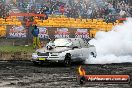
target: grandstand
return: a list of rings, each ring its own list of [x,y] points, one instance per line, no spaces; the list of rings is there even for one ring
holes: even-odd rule
[[[120,21],[117,19],[122,18],[131,17],[132,12],[131,10],[132,8],[131,8],[129,0],[116,0],[118,4],[116,5],[115,5],[113,0],[21,0],[13,0],[13,1],[18,8],[23,8],[26,10],[30,10],[25,12],[32,12],[35,14],[42,15],[47,14],[49,15],[46,15],[48,19],[41,19],[40,17],[36,16],[33,17],[33,23],[36,23],[38,26],[43,27],[47,27],[70,28],[80,28],[85,29],[83,28],[89,29],[91,34],[89,35],[93,37],[97,31],[106,31],[106,32],[111,30],[113,26],[120,24]],[[4,18],[0,17],[0,36],[2,36],[6,34],[7,27],[5,26],[12,25],[21,26],[22,24],[22,22],[19,18],[18,20],[18,16],[11,16],[11,15]],[[32,1],[35,3],[31,3],[31,1]],[[40,6],[39,8],[35,6]],[[64,13],[62,12],[63,10],[64,12]],[[24,7],[22,6],[25,5]],[[98,2],[100,3],[97,3]]]

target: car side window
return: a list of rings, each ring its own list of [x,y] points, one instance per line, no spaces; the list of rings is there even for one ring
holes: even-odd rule
[[[84,40],[80,39],[80,41],[81,47],[86,48],[84,47],[88,47],[87,42],[88,41]]]
[[[80,42],[76,40],[73,42],[73,46],[80,47]]]

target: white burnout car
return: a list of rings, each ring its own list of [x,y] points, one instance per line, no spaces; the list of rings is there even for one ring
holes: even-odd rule
[[[84,61],[92,56],[92,57],[96,57],[97,53],[96,55],[96,50],[94,46],[89,44],[88,42],[80,38],[62,38],[58,39],[55,39],[55,40],[52,45],[52,46],[49,47],[47,44],[47,47],[44,47],[40,49],[36,50],[36,52],[32,54],[32,62],[35,64],[40,64],[48,62],[61,62],[66,66],[70,66],[71,64],[71,62],[84,62]]]

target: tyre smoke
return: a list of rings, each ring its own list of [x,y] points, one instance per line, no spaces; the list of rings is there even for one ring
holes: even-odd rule
[[[89,64],[102,64],[119,63],[132,62],[132,18],[128,18],[127,21],[124,22],[124,24],[115,26],[112,31],[106,32],[101,31],[96,34],[95,39],[90,40],[89,42],[90,44],[95,46],[96,48],[97,53],[97,57],[95,58],[91,58],[86,60],[86,63]]]

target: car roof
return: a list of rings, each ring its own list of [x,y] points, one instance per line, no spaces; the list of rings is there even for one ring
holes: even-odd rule
[[[59,39],[66,39],[74,41],[83,41],[81,40],[85,41],[81,38],[56,38]],[[56,39],[55,38],[55,40],[56,40]]]
[[[56,38],[59,39],[73,39],[78,40],[83,38]]]

